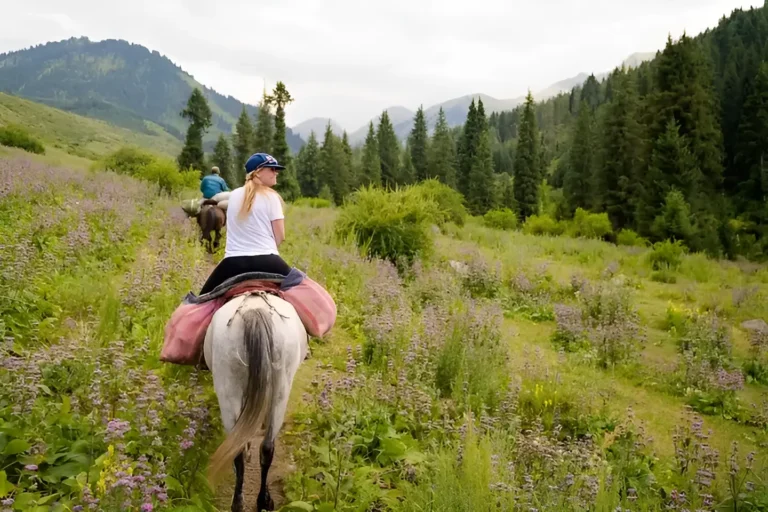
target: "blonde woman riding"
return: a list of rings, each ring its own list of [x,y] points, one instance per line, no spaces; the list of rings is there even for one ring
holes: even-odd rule
[[[279,164],[275,158],[265,153],[255,153],[245,163],[246,178],[244,186],[235,189],[231,193],[227,210],[227,230],[225,256],[211,274],[201,290],[201,295],[209,292],[228,279],[247,272],[265,272],[287,276],[292,268],[279,256],[278,247],[285,239],[284,217],[282,197],[273,189],[277,181],[277,174],[286,167]]]

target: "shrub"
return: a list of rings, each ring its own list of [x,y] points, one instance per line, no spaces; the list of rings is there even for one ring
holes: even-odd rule
[[[483,220],[485,225],[492,228],[506,230],[511,230],[517,228],[517,216],[511,209],[507,208],[497,209],[489,211],[484,215]]]
[[[442,220],[439,224],[446,222],[452,222],[459,226],[463,226],[467,215],[467,211],[464,202],[464,198],[461,193],[433,178],[422,182],[413,187],[417,192],[425,197],[434,201],[442,213]]]
[[[332,202],[326,199],[313,197],[301,197],[292,202],[296,206],[301,206],[315,208],[329,208],[332,206]]]
[[[31,153],[40,154],[45,154],[45,148],[43,143],[31,135],[20,126],[13,125],[9,125],[4,127],[0,127],[0,145],[19,148]]]
[[[622,246],[645,247],[649,246],[649,242],[646,238],[642,237],[634,231],[629,229],[622,229],[617,236],[617,244]]]
[[[523,230],[526,234],[539,235],[549,235],[556,236],[562,234],[564,230],[564,226],[547,215],[533,215],[527,218],[523,226]]]
[[[440,215],[437,204],[412,187],[390,191],[372,187],[365,187],[350,195],[337,221],[336,233],[342,237],[352,235],[358,247],[363,248],[369,257],[377,257],[390,261],[402,270],[404,265],[409,265],[418,258],[426,257],[431,252],[433,245],[433,235],[430,227]]]
[[[666,240],[653,244],[653,250],[648,256],[653,270],[657,271],[674,270],[678,270],[682,262],[682,256],[688,251],[679,239],[675,241]]]
[[[195,188],[199,181],[199,173],[194,170],[180,171],[174,161],[170,159],[156,156],[148,152],[132,146],[127,146],[117,150],[104,158],[96,167],[115,172],[119,174],[126,174],[156,184],[165,192],[171,194],[187,188]]]
[[[577,208],[575,215],[569,230],[571,235],[576,237],[595,238],[603,238],[612,232],[612,226],[607,213],[591,213],[581,208]]]

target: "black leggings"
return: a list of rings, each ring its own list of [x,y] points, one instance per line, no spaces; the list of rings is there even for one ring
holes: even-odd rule
[[[279,255],[269,254],[268,255],[227,257],[222,260],[213,271],[200,291],[200,295],[208,293],[228,279],[244,273],[253,272],[261,272],[277,274],[287,276],[291,268]]]

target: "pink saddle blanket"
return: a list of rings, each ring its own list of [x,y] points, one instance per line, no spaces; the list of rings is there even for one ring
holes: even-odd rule
[[[278,283],[258,280],[247,280],[235,285],[219,297],[199,303],[183,303],[178,306],[165,326],[164,341],[160,356],[160,361],[184,365],[203,365],[203,345],[208,327],[215,313],[229,300],[242,294],[259,291],[264,291],[279,296],[293,306],[309,334],[318,338],[324,336],[334,325],[337,311],[334,301],[324,288],[308,277],[304,277],[300,283],[282,291]]]

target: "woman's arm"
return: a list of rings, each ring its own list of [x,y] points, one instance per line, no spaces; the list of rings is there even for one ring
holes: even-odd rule
[[[273,233],[275,238],[276,244],[278,248],[285,239],[285,232],[284,219],[279,219],[271,221]]]

